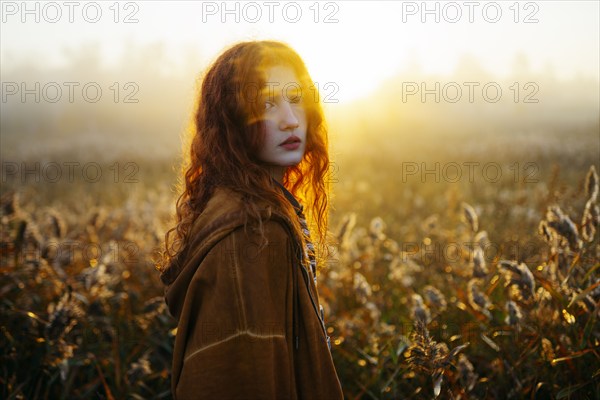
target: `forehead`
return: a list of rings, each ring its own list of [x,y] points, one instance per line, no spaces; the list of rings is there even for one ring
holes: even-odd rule
[[[266,86],[274,86],[278,88],[289,87],[291,88],[300,86],[300,82],[295,72],[291,67],[285,66],[273,66],[265,69],[264,71],[266,83]],[[277,84],[279,85],[272,85]]]

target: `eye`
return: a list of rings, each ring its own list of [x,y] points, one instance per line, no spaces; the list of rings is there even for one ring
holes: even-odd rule
[[[302,100],[300,95],[296,95],[291,97],[290,96],[289,102],[295,104],[297,104],[301,102],[301,100]]]
[[[268,110],[274,107],[275,105],[275,103],[269,100],[266,100],[264,104],[264,109],[267,110]]]

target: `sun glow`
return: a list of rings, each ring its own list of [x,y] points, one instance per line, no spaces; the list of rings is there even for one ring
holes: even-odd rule
[[[2,56],[4,68],[17,65],[23,54],[43,54],[44,66],[60,61],[66,53],[86,52],[94,44],[102,49],[101,63],[105,64],[124,56],[134,46],[157,46],[168,55],[169,62],[191,62],[199,66],[209,62],[227,46],[241,40],[256,39],[273,39],[287,42],[302,56],[325,102],[333,103],[350,101],[368,95],[388,78],[397,75],[406,76],[411,70],[432,74],[451,75],[464,54],[468,54],[482,68],[494,75],[506,75],[514,68],[515,54],[524,53],[532,69],[538,71],[551,67],[558,77],[570,78],[579,73],[598,78],[598,37],[588,33],[598,31],[598,2],[540,2],[537,9],[523,8],[516,10],[512,2],[500,3],[502,19],[490,24],[491,12],[483,13],[483,7],[471,10],[459,2],[432,2],[426,6],[421,2],[362,1],[340,2],[220,2],[153,1],[136,3],[136,8],[124,5],[117,16],[114,5],[102,2],[102,18],[97,24],[86,21],[80,10],[72,16],[74,22],[56,23],[44,19],[56,18],[41,6],[38,16],[20,15],[18,3],[14,3],[3,24]],[[565,19],[578,21],[568,30],[559,29]],[[125,16],[136,23],[124,23]],[[592,51],[580,51],[576,49],[596,49]],[[69,16],[65,9],[63,20]],[[575,39],[579,46],[572,46]],[[42,19],[36,24],[34,18]]]

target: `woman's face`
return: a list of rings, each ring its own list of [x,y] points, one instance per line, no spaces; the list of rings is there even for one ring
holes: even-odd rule
[[[302,93],[300,83],[291,67],[281,66],[274,66],[266,70],[266,83],[261,99],[264,103],[263,121],[265,134],[264,144],[258,154],[258,158],[272,167],[276,172],[275,178],[281,178],[285,169],[289,166],[297,165],[303,158],[306,146],[307,127],[306,112],[303,104],[308,93]]]

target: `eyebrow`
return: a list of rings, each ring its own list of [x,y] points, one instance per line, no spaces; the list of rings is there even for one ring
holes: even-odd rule
[[[285,85],[282,87],[269,85],[264,87],[259,94],[264,98],[273,98],[277,99],[281,98],[284,93],[286,98],[292,98],[301,95],[302,89],[296,85],[292,86],[285,87]]]

